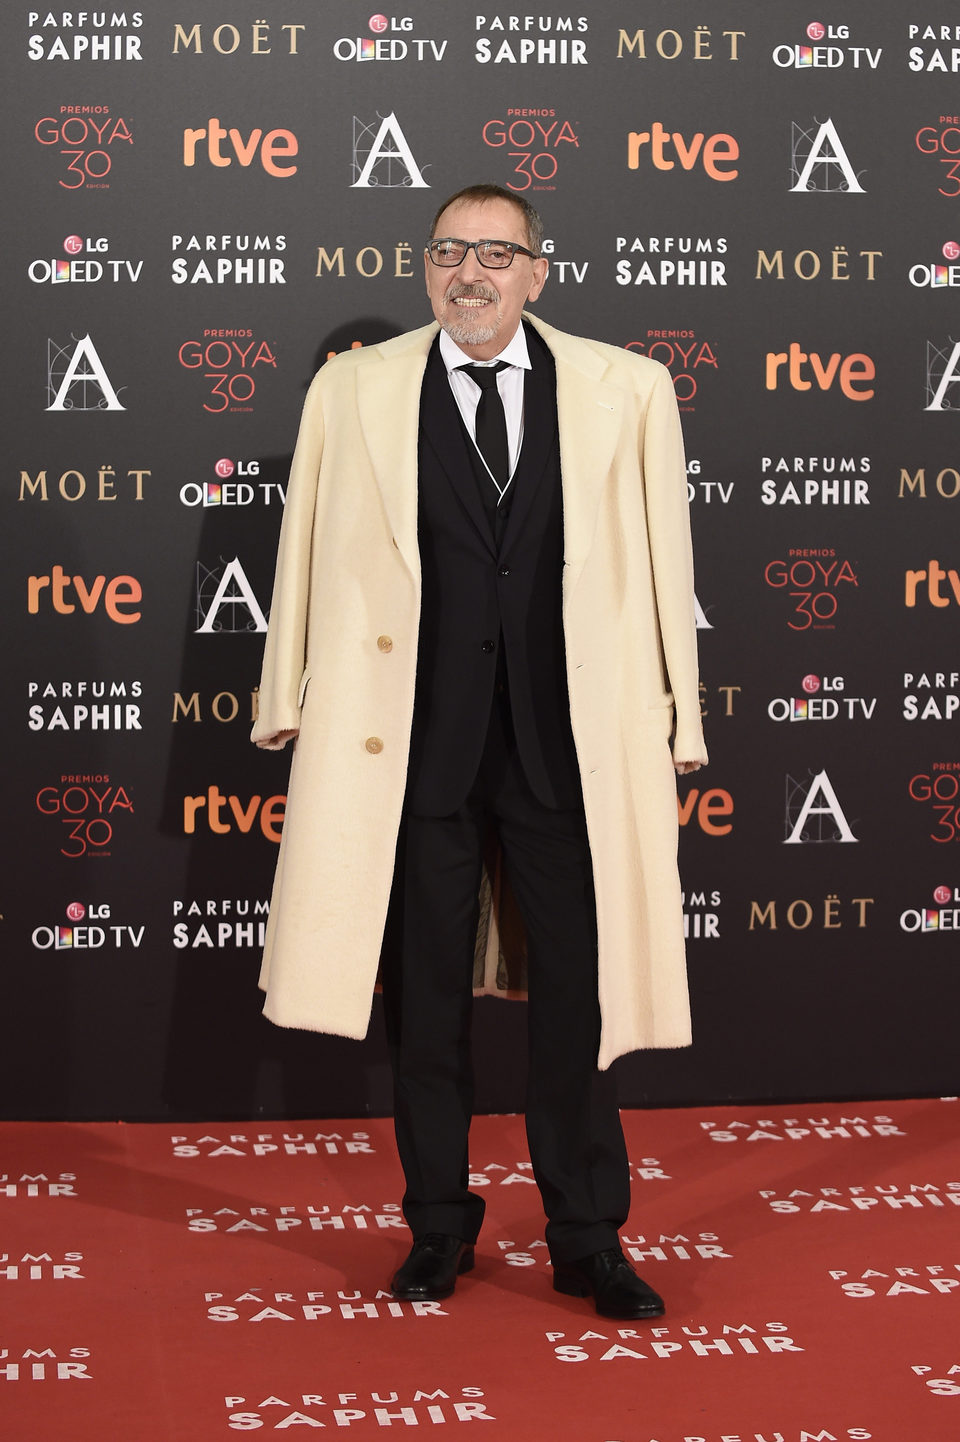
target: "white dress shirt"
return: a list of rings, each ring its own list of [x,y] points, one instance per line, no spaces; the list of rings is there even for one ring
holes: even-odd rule
[[[532,368],[522,322],[507,346],[489,361],[475,361],[461,349],[444,330],[440,334],[440,353],[445,365],[450,386],[466,428],[475,445],[476,415],[481,389],[468,374],[457,368],[467,365],[492,366],[503,361],[506,367],[497,374],[497,386],[504,407],[508,444],[509,479],[501,494],[501,500],[513,478],[522,443],[523,431],[523,415],[524,371]]]

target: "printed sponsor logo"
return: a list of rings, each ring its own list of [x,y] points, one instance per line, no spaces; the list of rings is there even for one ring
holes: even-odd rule
[[[943,74],[960,72],[960,24],[932,24],[910,23],[907,28],[908,40],[922,42],[910,45],[907,52],[907,67],[910,72]]]
[[[765,583],[773,589],[780,591],[795,604],[787,625],[792,631],[835,630],[841,597],[850,593],[846,588],[859,589],[859,582],[853,561],[838,558],[834,547],[811,548],[789,548],[785,557],[769,561],[763,572]]]
[[[247,693],[222,690],[216,693],[193,691],[187,696],[178,691],[174,693],[171,723],[176,724],[183,720],[199,725],[211,720],[221,724],[230,724],[239,718],[246,729],[258,718],[258,688],[254,688],[249,694],[249,704],[246,700]]]
[[[730,133],[722,132],[708,135],[700,130],[687,137],[680,131],[669,132],[659,120],[653,122],[648,130],[627,132],[627,168],[636,171],[649,160],[655,169],[661,172],[671,171],[677,168],[684,172],[691,172],[700,168],[709,179],[719,182],[728,182],[737,179],[740,173],[736,165],[740,155],[738,142]]]
[[[910,1369],[913,1374],[923,1380],[923,1385],[932,1395],[954,1397],[960,1396],[960,1360],[950,1365],[945,1363],[912,1365]],[[928,1376],[935,1371],[941,1374],[938,1376]]]
[[[785,779],[785,829],[784,844],[854,844],[859,840],[853,833],[842,808],[833,785],[826,771],[822,770],[814,774],[809,771],[807,778],[798,780],[788,774]]]
[[[0,1281],[14,1282],[23,1281],[36,1282],[70,1280],[86,1280],[79,1264],[84,1260],[83,1253],[78,1251],[54,1252],[45,1252],[27,1253],[17,1256],[6,1253],[0,1254]]]
[[[928,771],[915,773],[908,782],[908,794],[911,799],[926,809],[931,821],[930,840],[945,844],[960,839],[960,761],[939,761],[932,763]],[[931,925],[943,925],[932,921]]]
[[[928,480],[926,467],[919,467],[912,474],[908,468],[901,466],[898,491],[898,498],[902,499],[909,495],[925,501],[928,497]],[[932,496],[934,490],[941,499],[954,500],[960,493],[960,471],[955,467],[943,467],[934,476],[931,467],[930,483]]]
[[[940,247],[941,255],[947,263],[943,264],[938,261],[914,264],[909,268],[908,277],[911,285],[917,288],[948,289],[960,285],[960,245],[957,241],[949,240]]]
[[[545,1336],[557,1361],[570,1363],[630,1360],[670,1360],[679,1354],[710,1358],[745,1355],[765,1358],[806,1351],[790,1335],[788,1325],[781,1322],[722,1324],[713,1322],[678,1326],[646,1326],[642,1333],[636,1328],[610,1328],[605,1332],[593,1329],[568,1342],[566,1332],[547,1332]]]
[[[960,1182],[949,1182],[942,1186],[929,1183],[849,1185],[837,1187],[823,1187],[812,1190],[797,1188],[782,1193],[774,1189],[762,1189],[758,1194],[771,1210],[782,1215],[814,1214],[837,1211],[852,1212],[868,1212],[886,1207],[908,1218],[917,1210],[927,1207],[942,1209],[960,1205]]]
[[[883,53],[882,46],[872,50],[869,46],[844,44],[851,38],[850,28],[847,24],[825,25],[819,22],[812,22],[806,26],[804,39],[812,43],[797,43],[779,44],[774,47],[771,58],[778,68],[815,69],[837,69],[848,64],[854,69],[877,70]]]
[[[269,913],[269,899],[242,898],[235,900],[186,901],[177,899],[172,904],[173,917],[172,942],[176,949],[215,949],[247,947],[262,949],[265,943],[266,919]]]
[[[616,263],[616,280],[618,285],[689,286],[726,286],[726,262],[715,257],[727,255],[728,243],[726,237],[664,236],[627,237],[618,235],[615,242],[616,253],[622,257]]]
[[[58,819],[64,829],[60,854],[71,859],[106,857],[110,855],[115,826],[121,818],[132,816],[135,809],[127,790],[113,782],[107,774],[63,774],[56,784],[40,787],[35,798],[36,809],[40,814]]]
[[[960,671],[932,671],[919,673],[907,672],[903,673],[904,694],[901,714],[905,721],[952,720],[960,711]]]
[[[425,178],[394,112],[383,116],[377,115],[376,121],[369,122],[354,116],[353,123],[351,188],[429,188],[429,183]]]
[[[28,712],[28,728],[32,731],[85,731],[141,731],[142,682],[138,680],[100,681],[48,681],[27,682]]]
[[[413,38],[414,22],[411,17],[388,17],[379,13],[370,17],[368,26],[373,38],[360,36],[342,36],[333,44],[333,54],[337,60],[347,62],[396,62],[411,58],[421,63],[425,60],[438,62],[442,60],[448,44],[447,40]],[[397,38],[398,31],[404,38]]]
[[[944,344],[927,340],[926,347],[925,387],[926,401],[925,412],[960,412],[960,392],[956,389],[960,384],[960,341],[951,340]]]
[[[245,1408],[254,1410],[228,1411],[227,1425],[237,1431],[269,1427],[275,1430],[296,1426],[323,1427],[333,1424],[340,1428],[366,1421],[379,1427],[393,1426],[394,1422],[407,1425],[498,1420],[488,1409],[490,1404],[484,1389],[466,1386],[447,1391],[442,1386],[400,1391],[384,1384],[368,1395],[352,1390],[317,1393],[314,1382],[304,1377],[304,1385],[291,1394],[293,1400],[288,1401],[281,1395],[285,1388],[275,1389],[260,1402],[238,1393],[223,1398],[227,1409]]]
[[[359,1290],[284,1292],[263,1295],[258,1288],[254,1288],[226,1301],[222,1292],[210,1291],[203,1294],[207,1320],[216,1323],[316,1322],[328,1318],[347,1321],[416,1318],[446,1316],[450,1315],[440,1301],[398,1302],[389,1291],[379,1290],[367,1300]],[[444,1417],[436,1417],[430,1420],[449,1420]]]
[[[35,122],[34,135],[37,142],[60,155],[66,163],[57,185],[71,190],[84,189],[106,190],[110,189],[114,158],[125,153],[124,148],[134,146],[133,121],[112,114],[108,105],[86,105],[61,105],[56,116],[46,116]]]
[[[903,1137],[909,1134],[894,1123],[889,1115],[842,1115],[836,1119],[831,1117],[767,1119],[745,1121],[738,1118],[721,1127],[714,1121],[706,1121],[699,1124],[707,1139],[716,1143],[763,1142],[808,1142],[812,1140],[861,1139]]]
[[[502,152],[503,158],[515,163],[506,187],[517,192],[528,190],[555,191],[561,158],[571,153],[567,147],[579,148],[579,122],[558,118],[555,108],[521,108],[507,108],[501,118],[487,120],[482,129],[482,138],[486,146]]]
[[[35,259],[26,267],[29,280],[38,284],[95,284],[105,279],[109,283],[138,283],[143,267],[143,261],[121,260],[106,258],[110,242],[106,237],[86,238],[70,234],[63,242],[63,249],[68,258]],[[104,258],[90,259],[91,255]]]
[[[318,246],[315,275],[317,279],[329,275],[344,278],[349,273],[351,278],[370,279],[382,275],[386,278],[414,278],[415,273],[412,264],[413,248],[407,241],[384,246],[364,245],[346,254],[343,244],[334,247]],[[356,341],[353,348],[359,348],[363,342]]]
[[[198,1132],[171,1135],[171,1155],[178,1158],[265,1157],[273,1155],[294,1156],[339,1155],[343,1156],[368,1155],[375,1151],[367,1131],[354,1131],[347,1133],[333,1130],[308,1134],[298,1131],[225,1133],[223,1137]]]
[[[125,410],[89,333],[81,337],[71,336],[71,342],[64,344],[49,337],[47,343],[46,391],[47,399],[46,411],[76,413]]]
[[[877,279],[877,262],[884,255],[881,249],[860,249],[851,254],[845,245],[836,245],[831,248],[788,250],[785,255],[784,248],[757,250],[757,263],[754,278],[758,280],[772,278],[778,281],[796,279],[805,282],[821,279],[831,282],[857,280],[872,282]]]
[[[138,608],[142,599],[142,589],[138,579],[126,574],[109,579],[102,573],[88,583],[82,575],[70,575],[57,563],[47,575],[27,577],[28,613],[34,615],[47,611],[47,601],[55,614],[70,615],[80,610],[89,615],[96,613],[102,604],[103,611],[111,622],[122,625],[138,623],[142,613]]]
[[[932,157],[938,168],[936,174],[940,181],[937,189],[940,194],[950,198],[960,195],[960,114],[948,115],[939,115],[934,123],[922,126],[915,132],[914,141],[916,149],[924,156]]]
[[[741,58],[740,43],[746,36],[747,31],[727,29],[714,32],[706,24],[697,24],[691,32],[668,28],[655,33],[642,28],[631,31],[622,28],[618,31],[616,55],[618,59],[674,61],[680,59],[691,61],[737,61]]]
[[[844,676],[820,677],[812,672],[804,676],[799,689],[802,694],[798,696],[773,698],[767,705],[767,715],[772,721],[794,723],[842,720],[871,720],[876,707],[876,698],[854,697],[843,695],[846,684]],[[824,694],[820,695],[821,686]]]
[[[751,899],[748,930],[763,929],[776,931],[784,925],[792,931],[804,931],[812,926],[818,930],[830,930],[853,926],[858,929],[865,929],[869,923],[867,908],[874,905],[875,897],[855,897],[843,901],[838,893],[829,893],[822,901],[795,898],[786,903],[773,899],[763,902]]]
[[[860,194],[865,192],[861,180],[864,172],[855,171],[833,120],[829,119],[820,122],[816,120],[806,123],[791,122],[790,193]]]
[[[870,457],[835,457],[764,456],[761,460],[763,479],[761,483],[761,500],[764,505],[808,505],[857,506],[870,504],[868,475],[871,469]]]
[[[118,469],[106,464],[88,475],[78,469],[63,470],[56,480],[51,473],[49,491],[46,468],[39,470],[33,477],[27,469],[21,469],[18,498],[21,502],[28,498],[45,502],[53,498],[72,503],[85,499],[97,502],[112,502],[120,498],[139,502],[144,499],[144,480],[153,473],[147,468]]]
[[[284,261],[281,257],[286,248],[286,235],[259,234],[251,235],[175,235],[171,236],[171,247],[175,254],[171,267],[171,280],[178,285],[222,285],[285,284]]]
[[[276,344],[256,339],[252,330],[243,328],[207,328],[202,331],[202,338],[183,341],[178,350],[179,365],[207,384],[203,409],[212,414],[232,414],[251,413],[259,379],[266,373],[277,371]]]
[[[142,61],[141,36],[136,33],[143,25],[142,11],[111,10],[103,9],[91,11],[52,11],[32,10],[28,12],[27,23],[33,30],[27,40],[27,57],[32,60],[83,62]]]
[[[257,19],[250,25],[249,40],[246,26],[239,27],[230,23],[222,23],[212,26],[196,22],[189,26],[177,23],[174,27],[172,54],[191,54],[198,55],[214,53],[223,57],[237,54],[295,56],[300,54],[299,43],[307,27],[302,23],[272,23],[264,19]]]
[[[914,1265],[896,1266],[888,1270],[869,1268],[860,1273],[854,1274],[845,1269],[830,1269],[827,1275],[838,1284],[844,1297],[851,1299],[909,1296],[949,1297],[960,1291],[960,1263]]]
[[[205,156],[210,165],[217,169],[230,168],[235,161],[246,170],[257,160],[265,173],[273,178],[288,179],[297,173],[298,165],[292,162],[299,152],[299,142],[294,132],[285,128],[275,128],[265,132],[261,126],[252,127],[247,135],[236,128],[223,126],[218,117],[211,117],[203,127],[183,129],[182,164],[191,169]]]
[[[684,935],[686,939],[716,939],[720,937],[719,916],[719,908],[721,904],[721,892],[715,889],[709,892],[705,890],[683,891],[682,896]]]
[[[0,1354],[0,1380],[7,1382],[61,1382],[65,1380],[93,1380],[94,1374],[90,1369],[91,1349],[84,1347],[59,1348],[49,1347],[44,1348],[30,1347],[20,1352],[16,1346],[7,1346]]]
[[[475,42],[474,57],[478,64],[584,65],[588,63],[587,41],[581,37],[589,30],[589,22],[586,16],[556,15],[476,15],[475,27],[478,37]]]
[[[179,498],[182,504],[191,508],[242,508],[254,504],[269,506],[277,502],[282,510],[286,499],[286,482],[260,480],[261,463],[258,459],[235,460],[222,456],[212,468],[214,478],[196,482],[186,482],[180,487]]]
[[[44,1173],[29,1173],[17,1174],[12,1171],[0,1174],[0,1198],[19,1199],[74,1197],[78,1195],[75,1185],[77,1181],[77,1173],[63,1172],[53,1176],[48,1176]]]
[[[937,559],[931,559],[924,568],[909,570],[905,573],[904,605],[912,609],[917,606],[919,600],[925,600],[936,609],[948,608],[952,604],[960,604],[960,574],[957,569],[943,567]]]
[[[31,934],[31,942],[35,949],[42,951],[120,950],[126,947],[139,948],[145,934],[146,926],[107,924],[111,916],[111,906],[104,903],[86,905],[80,902],[71,902],[66,909],[67,924],[43,925],[36,927]]]

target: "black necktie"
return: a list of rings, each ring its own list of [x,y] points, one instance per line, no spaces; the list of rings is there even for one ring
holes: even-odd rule
[[[475,429],[476,443],[501,495],[509,481],[509,454],[506,421],[504,409],[497,385],[497,374],[508,364],[501,361],[492,366],[468,365],[458,367],[474,380],[481,389],[476,415]]]

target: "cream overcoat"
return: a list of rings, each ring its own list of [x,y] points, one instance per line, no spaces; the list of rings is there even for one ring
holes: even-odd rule
[[[306,399],[287,495],[253,741],[272,750],[297,733],[260,982],[267,1016],[277,1024],[361,1038],[367,1030],[377,974],[404,793],[415,684],[420,592],[417,528],[417,445],[421,381],[436,324],[334,357],[316,375]],[[555,357],[564,514],[563,612],[571,720],[580,767],[597,902],[601,1033],[598,1066],[639,1047],[680,1047],[690,1041],[680,889],[676,863],[678,822],[673,754],[678,760],[706,761],[700,722],[691,548],[682,439],[671,376],[660,364],[608,344],[573,337],[529,317]],[[479,991],[503,990],[495,904]]]

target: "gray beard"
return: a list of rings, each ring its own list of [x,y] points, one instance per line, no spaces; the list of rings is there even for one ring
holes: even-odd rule
[[[455,343],[461,346],[466,345],[484,345],[493,340],[499,327],[499,317],[495,324],[480,325],[465,318],[443,323],[443,328]]]

